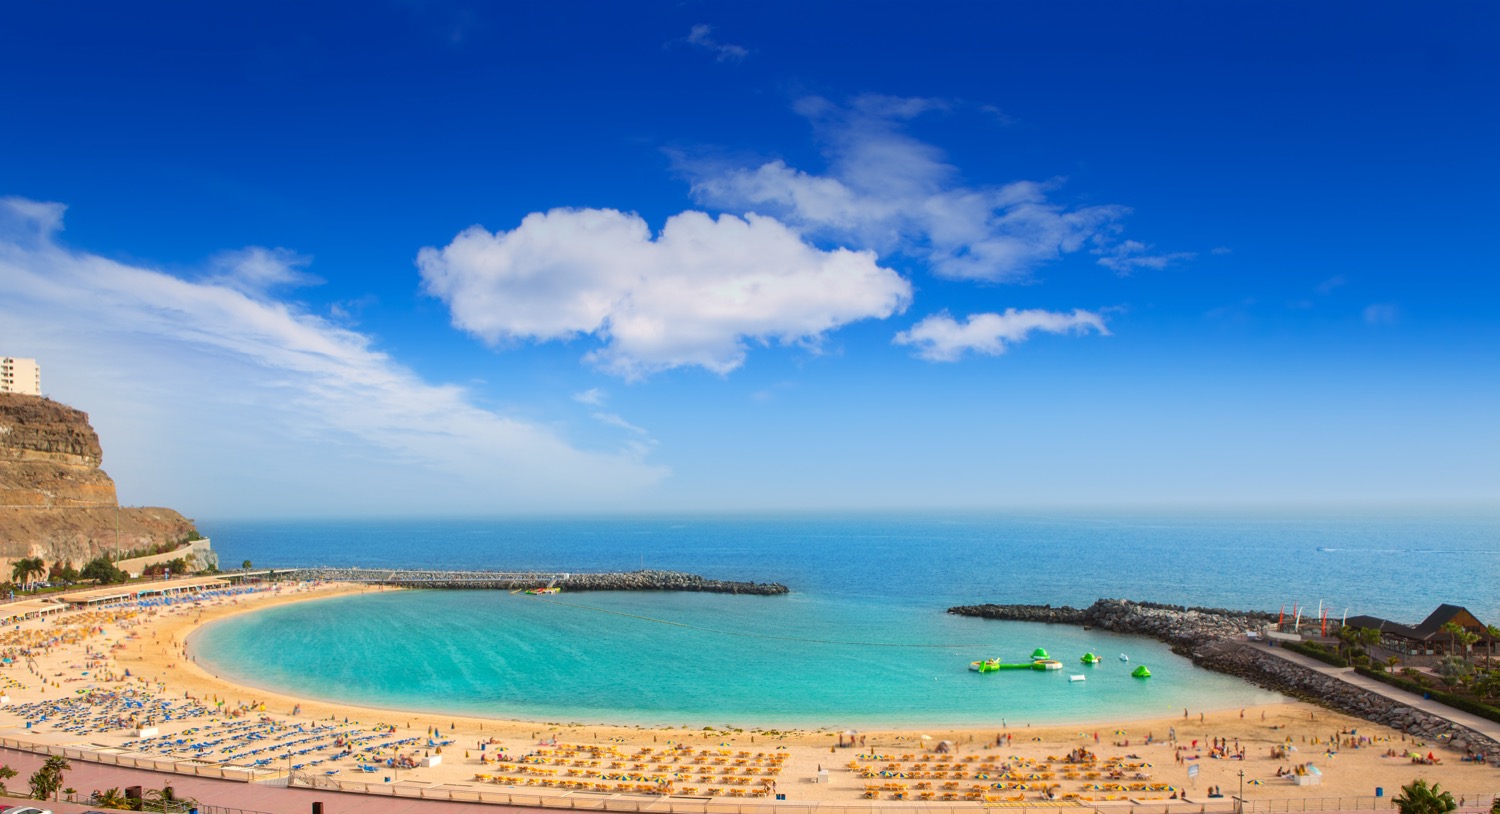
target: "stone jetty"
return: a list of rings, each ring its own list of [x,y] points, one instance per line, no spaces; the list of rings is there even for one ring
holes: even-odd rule
[[[779,595],[789,593],[789,589],[783,584],[720,580],[682,572],[655,570],[595,573],[559,572],[466,571],[345,568],[304,568],[300,569],[276,569],[276,574],[298,579],[348,582],[428,589],[491,589],[520,590],[556,587],[566,592],[601,591],[661,591],[764,595]]]
[[[1089,626],[1118,633],[1147,636],[1166,643],[1201,667],[1245,679],[1260,686],[1396,729],[1417,737],[1446,743],[1459,750],[1470,748],[1488,753],[1500,752],[1500,743],[1468,728],[1279,657],[1243,640],[1243,633],[1257,631],[1275,623],[1277,614],[1172,605],[1116,599],[1100,599],[1086,609],[1063,606],[1015,604],[987,604],[949,608],[948,613],[990,619]]]
[[[1219,608],[1192,607],[1115,599],[1100,599],[1084,610],[1067,606],[1011,604],[1004,605],[990,604],[949,608],[948,613],[1002,620],[1068,624],[1096,627],[1114,632],[1149,636],[1169,644],[1182,653],[1198,645],[1230,639],[1249,630],[1258,630],[1276,619],[1276,614],[1236,611]]]

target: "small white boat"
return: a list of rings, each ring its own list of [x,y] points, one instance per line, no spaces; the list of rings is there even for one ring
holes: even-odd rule
[[[1119,655],[1119,659],[1123,662],[1129,662],[1129,657],[1123,653]]]
[[[1086,676],[1081,674],[1075,674],[1069,676],[1069,682],[1082,682],[1086,680]]]

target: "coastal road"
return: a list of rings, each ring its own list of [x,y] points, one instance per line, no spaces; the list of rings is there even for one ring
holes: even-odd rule
[[[1373,693],[1383,696],[1424,712],[1471,729],[1500,743],[1500,724],[1481,717],[1402,690],[1359,674],[1352,668],[1340,668],[1282,648],[1257,645],[1251,645],[1262,651]]]

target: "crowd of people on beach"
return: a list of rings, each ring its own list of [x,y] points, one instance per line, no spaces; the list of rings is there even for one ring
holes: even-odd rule
[[[159,673],[191,661],[184,639],[148,624],[177,616],[185,623],[202,618],[204,608],[235,604],[252,594],[302,591],[311,586],[265,586],[221,590],[169,600],[133,601],[28,622],[0,632],[0,687],[31,690],[25,703],[11,704],[5,711],[33,733],[107,737],[128,752],[171,760],[254,767],[359,774],[430,767],[452,742],[431,725],[421,737],[390,724],[366,725],[324,717],[305,721],[301,704],[289,703],[290,719],[256,699],[231,699],[216,692],[175,692],[154,675],[133,674],[119,662],[143,653]],[[1061,758],[1034,759],[983,755],[988,734],[923,745],[920,756],[878,756],[865,735],[830,733],[829,738],[862,749],[857,759],[873,763],[858,770],[879,783],[883,799],[989,799],[1022,783],[1038,784],[1029,794],[1046,799],[1098,799],[1154,793],[1182,800],[1187,794],[1171,776],[1153,779],[1148,760],[1165,761],[1168,746],[1179,768],[1198,760],[1247,760],[1246,736],[1267,779],[1301,777],[1319,771],[1309,760],[1275,768],[1261,760],[1257,737],[1239,730],[1180,740],[1173,725],[1163,741],[1154,733],[1076,733],[1090,747],[1075,745]],[[461,749],[463,761],[496,773],[486,782],[575,788],[626,785],[635,793],[677,793],[691,788],[707,794],[774,793],[783,757],[698,750],[681,743],[657,753],[644,747],[636,755],[611,755],[583,743],[565,747],[580,754],[564,758],[558,740],[532,734],[533,749],[509,749],[495,737],[474,739],[477,755]],[[1394,738],[1350,729],[1301,735],[1301,751],[1320,751],[1331,760],[1342,749],[1359,750]],[[1435,753],[1387,749],[1386,755],[1430,766],[1442,762]],[[1290,735],[1270,748],[1271,761],[1289,761],[1299,749]],[[1014,734],[1005,730],[995,734],[995,748],[1015,747]],[[1493,757],[1470,749],[1462,761],[1484,765]],[[1208,796],[1223,796],[1218,787],[1210,785]],[[604,761],[604,766],[579,765],[579,761]],[[461,762],[450,749],[448,764]]]

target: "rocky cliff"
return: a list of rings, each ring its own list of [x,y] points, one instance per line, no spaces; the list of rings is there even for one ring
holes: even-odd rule
[[[174,510],[159,508],[119,508],[114,483],[100,467],[102,452],[100,442],[85,413],[47,399],[22,394],[0,393],[0,565],[6,569],[0,580],[8,578],[10,560],[35,555],[49,564],[64,560],[78,566],[101,553],[181,540],[195,530],[192,522]]]

